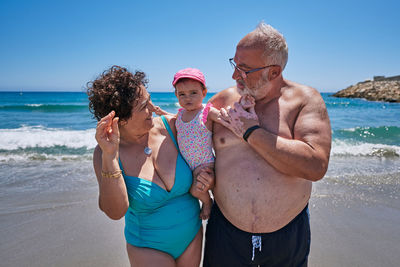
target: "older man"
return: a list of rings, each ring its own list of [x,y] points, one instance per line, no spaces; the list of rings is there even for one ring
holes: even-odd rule
[[[277,30],[261,22],[255,30],[244,37],[237,45],[235,56],[230,61],[234,69],[233,78],[236,82],[236,86],[222,91],[211,100],[215,106],[221,108],[223,126],[218,124],[214,125],[214,142],[216,154],[216,183],[213,191],[215,202],[207,227],[204,266],[306,266],[310,247],[310,232],[308,212],[308,202],[311,194],[312,182],[321,179],[327,171],[331,142],[331,132],[329,119],[325,105],[319,93],[313,88],[284,79],[282,73],[287,62],[288,48],[284,38]],[[240,99],[245,95],[251,95],[255,100],[255,105],[242,106]]]

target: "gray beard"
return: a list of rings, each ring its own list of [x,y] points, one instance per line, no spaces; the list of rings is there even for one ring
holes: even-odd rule
[[[268,80],[262,79],[255,85],[256,90],[252,90],[247,87],[244,82],[242,83],[244,86],[244,88],[242,89],[237,88],[237,92],[242,96],[247,95],[249,95],[253,97],[257,100],[259,98],[256,93],[258,92],[262,92],[264,87],[268,86],[269,82]]]

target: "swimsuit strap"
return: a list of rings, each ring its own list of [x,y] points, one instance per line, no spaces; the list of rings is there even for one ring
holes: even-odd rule
[[[162,115],[161,118],[168,132],[176,147],[179,152],[179,148],[177,143],[175,139],[171,129],[166,118]]]

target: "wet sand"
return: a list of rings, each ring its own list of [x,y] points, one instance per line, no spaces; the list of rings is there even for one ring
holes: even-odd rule
[[[22,193],[7,199],[1,197],[0,220],[0,250],[1,266],[28,266],[32,267],[41,266],[129,266],[123,234],[124,221],[111,221],[97,207],[97,188],[93,187],[88,190],[75,193],[29,195]],[[381,188],[353,188],[328,179],[315,183],[310,204],[312,239],[309,266],[399,266],[400,258],[400,203],[399,199]]]

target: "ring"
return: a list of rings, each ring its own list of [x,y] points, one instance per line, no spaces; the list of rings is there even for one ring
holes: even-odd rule
[[[203,191],[205,187],[203,183],[202,188]]]

